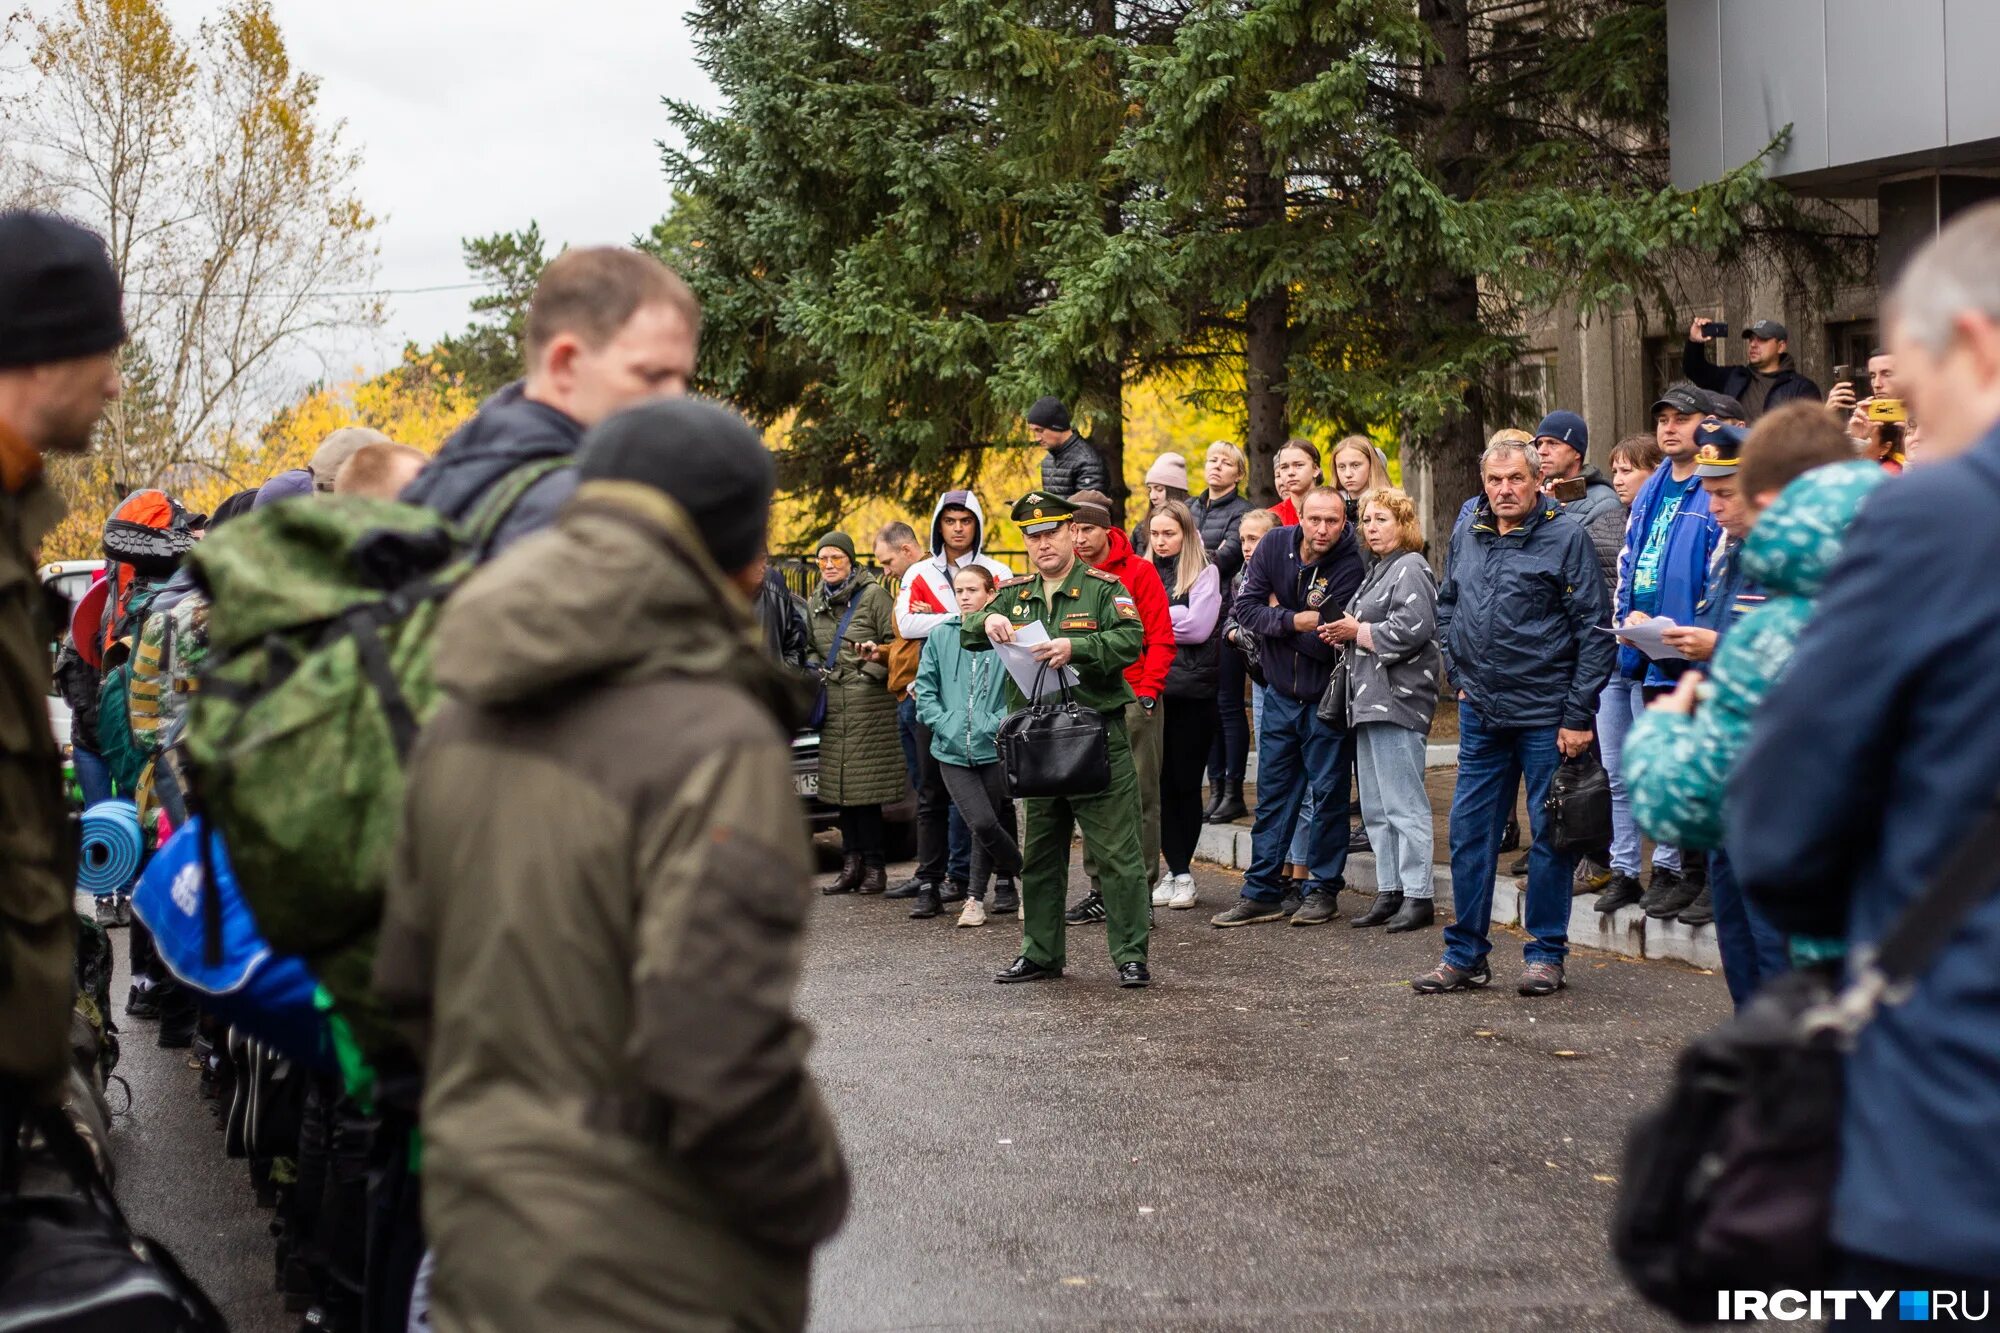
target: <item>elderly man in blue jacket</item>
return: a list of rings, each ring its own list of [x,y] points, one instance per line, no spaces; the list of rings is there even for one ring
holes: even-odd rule
[[[1727,791],[1727,850],[1743,889],[1790,936],[1796,961],[1877,944],[2000,795],[2000,489],[2000,205],[1988,204],[1958,217],[1906,268],[1887,311],[1899,382],[1923,426],[1923,465],[1877,489],[1860,512],[1786,673],[1766,698]],[[1831,1232],[1848,1260],[1834,1287],[1965,1291],[2000,1285],[2000,891],[1997,883],[1909,989],[1860,1030],[1849,1057]]]
[[[1425,995],[1489,985],[1491,901],[1505,810],[1524,775],[1533,829],[1525,919],[1529,935],[1519,993],[1548,996],[1563,987],[1574,859],[1552,849],[1543,806],[1559,763],[1591,748],[1597,702],[1613,666],[1609,596],[1588,530],[1538,489],[1539,459],[1528,446],[1503,440],[1488,447],[1481,461],[1484,497],[1453,533],[1437,609],[1440,642],[1460,713],[1459,768],[1449,824],[1455,921],[1445,929],[1445,958],[1411,985]]]

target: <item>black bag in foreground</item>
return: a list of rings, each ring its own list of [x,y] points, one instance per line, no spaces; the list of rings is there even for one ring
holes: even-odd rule
[[[1067,685],[1061,685],[1059,701],[1054,701],[1041,690],[1047,666],[1037,672],[1034,702],[1003,719],[996,736],[997,749],[1007,777],[1009,794],[1015,798],[1087,796],[1104,792],[1110,784],[1110,772],[1107,723],[1098,711],[1077,705]]]
[[[1994,806],[1926,888],[1896,919],[1877,948],[1857,950],[1850,958],[1851,980],[1842,988],[1824,971],[1786,973],[1763,988],[1737,1016],[1694,1040],[1681,1058],[1665,1103],[1635,1121],[1629,1133],[1612,1237],[1614,1252],[1626,1276],[1645,1298],[1688,1324],[1714,1322],[1718,1290],[1824,1289],[1834,1285],[1835,1249],[1830,1235],[1831,1201],[1838,1166],[1846,1052],[1881,1007],[1899,1004],[1957,927],[2000,884],[2000,804]]]
[[[96,1169],[89,1152],[60,1110],[41,1114],[36,1120],[49,1150],[79,1193],[75,1195],[8,1194],[0,1199],[0,1325],[14,1333],[227,1333],[223,1316],[181,1269],[164,1246],[134,1235]]]
[[[1613,837],[1610,779],[1593,746],[1560,764],[1553,778],[1545,804],[1551,849],[1561,856],[1593,855],[1608,861],[1607,850]]]

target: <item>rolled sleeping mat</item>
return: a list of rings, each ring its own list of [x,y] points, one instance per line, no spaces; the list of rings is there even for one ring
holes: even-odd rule
[[[111,799],[94,804],[85,810],[81,818],[82,829],[77,888],[97,896],[107,896],[129,888],[138,873],[143,852],[140,822],[134,802],[124,799]]]

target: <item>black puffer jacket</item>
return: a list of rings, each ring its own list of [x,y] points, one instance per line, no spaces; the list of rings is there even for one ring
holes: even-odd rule
[[[1092,445],[1073,433],[1066,443],[1048,451],[1041,464],[1042,491],[1065,499],[1081,490],[1092,489],[1109,492],[1108,473],[1102,458]]]
[[[55,684],[71,715],[71,744],[95,753],[98,748],[98,707],[100,680],[98,672],[81,658],[72,639],[66,635],[54,667]]]
[[[1243,563],[1240,535],[1242,517],[1256,507],[1239,492],[1233,492],[1220,500],[1213,500],[1207,491],[1189,500],[1189,508],[1198,526],[1205,551],[1216,566],[1226,587],[1241,570]]]
[[[543,459],[572,458],[584,431],[582,425],[555,408],[527,399],[519,381],[500,390],[446,442],[432,461],[399,497],[405,502],[425,506],[457,522],[468,518],[488,490],[517,468]],[[539,479],[518,499],[492,539],[483,557],[489,558],[519,538],[552,524],[557,512],[577,488],[575,469],[564,467]]]

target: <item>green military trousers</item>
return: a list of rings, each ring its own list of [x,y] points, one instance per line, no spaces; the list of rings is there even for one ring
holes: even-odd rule
[[[1107,713],[1110,783],[1103,793],[1080,797],[1025,799],[1026,841],[1021,886],[1024,957],[1043,966],[1060,967],[1065,964],[1066,905],[1072,833],[1078,826],[1097,866],[1107,918],[1107,941],[1113,965],[1147,960],[1150,894],[1140,853],[1141,802],[1131,748],[1121,715]]]

